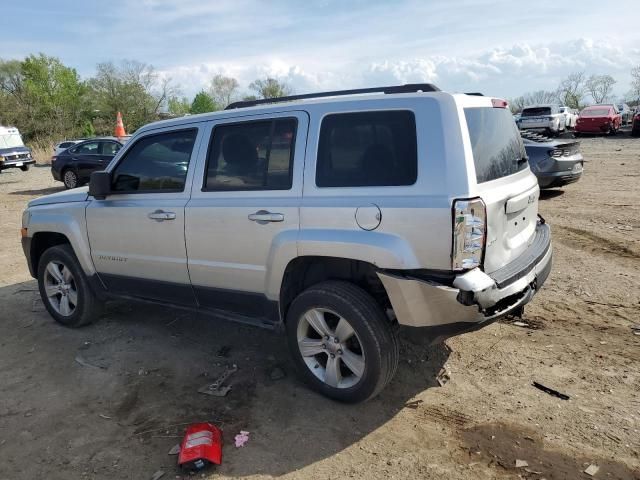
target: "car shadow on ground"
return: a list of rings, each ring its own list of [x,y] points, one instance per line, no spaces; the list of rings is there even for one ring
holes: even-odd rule
[[[402,343],[401,363],[395,378],[379,396],[365,404],[347,405],[331,401],[309,390],[295,374],[283,337],[273,332],[228,322],[198,313],[142,303],[120,301],[109,303],[99,323],[80,329],[67,329],[54,323],[40,301],[35,280],[0,288],[0,300],[6,308],[0,327],[0,384],[7,386],[4,408],[0,413],[0,429],[8,435],[47,435],[47,456],[58,473],[74,476],[81,469],[93,469],[96,478],[141,478],[159,468],[178,474],[175,457],[167,456],[168,449],[181,440],[186,423],[208,421],[224,429],[224,461],[218,473],[233,476],[260,474],[280,476],[333,456],[378,429],[428,389],[437,386],[436,377],[451,352],[444,344],[428,347]],[[28,479],[28,459],[38,457],[42,450],[37,442],[20,442],[14,446],[4,445],[5,468],[19,468]],[[198,389],[213,382],[230,364],[239,368],[227,381],[233,389],[223,398],[198,393]],[[249,448],[235,448],[233,438],[242,429],[250,432]],[[41,464],[31,474],[42,470]],[[144,471],[140,465],[151,465]]]
[[[46,195],[59,192],[64,190],[64,186],[56,186],[54,187],[48,187],[40,189],[36,189],[22,190],[10,192],[8,193],[12,195],[31,196],[39,196]]]
[[[540,197],[538,197],[542,200],[547,200],[555,198],[564,194],[564,190],[558,189],[543,189],[545,190],[540,190]]]

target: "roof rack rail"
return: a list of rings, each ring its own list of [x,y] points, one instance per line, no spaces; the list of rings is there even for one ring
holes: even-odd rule
[[[332,91],[272,98],[242,101],[234,102],[228,105],[225,110],[254,106],[264,104],[278,103],[299,100],[327,97],[373,93],[396,94],[402,93],[429,92],[441,91],[438,87],[429,83],[423,84],[408,84],[395,86],[379,87],[345,90]]]
[[[484,96],[484,94],[480,92],[465,92],[465,95],[476,96]]]

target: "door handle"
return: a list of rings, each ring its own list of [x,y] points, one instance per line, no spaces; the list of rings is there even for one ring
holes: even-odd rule
[[[280,222],[284,221],[284,215],[280,213],[272,213],[265,210],[259,210],[258,212],[248,215],[248,220],[255,221],[260,224],[265,224],[271,222]]]
[[[167,220],[173,220],[176,218],[176,214],[173,212],[166,212],[162,210],[157,210],[148,214],[148,218],[151,219],[161,222]]]

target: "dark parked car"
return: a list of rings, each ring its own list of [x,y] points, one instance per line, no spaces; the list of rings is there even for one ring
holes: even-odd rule
[[[580,142],[571,140],[556,140],[534,133],[525,131],[521,133],[531,169],[536,176],[541,189],[558,187],[578,181],[582,175],[584,159],[579,149]]]
[[[640,109],[637,109],[633,117],[632,124],[632,130],[631,134],[634,136],[640,136]]]
[[[588,106],[581,111],[576,123],[575,134],[579,135],[583,133],[588,133],[595,134],[602,133],[611,135],[615,135],[621,127],[622,121],[622,117],[613,105],[607,104]]]
[[[55,180],[62,181],[67,189],[74,188],[88,182],[92,172],[105,169],[116,154],[122,147],[123,143],[117,139],[105,137],[92,139],[81,142],[66,150],[51,159],[51,168],[52,174]]]

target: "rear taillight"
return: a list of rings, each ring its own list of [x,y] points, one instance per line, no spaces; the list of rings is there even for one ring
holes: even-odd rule
[[[506,108],[508,107],[508,103],[506,100],[494,98],[492,100],[492,106],[495,108]]]
[[[52,164],[53,163],[57,160],[57,157],[56,156],[52,156],[50,160]]]
[[[453,204],[453,232],[452,255],[452,270],[465,270],[474,268],[480,266],[483,260],[486,236],[486,207],[483,201],[479,198],[463,200],[455,200]]]

